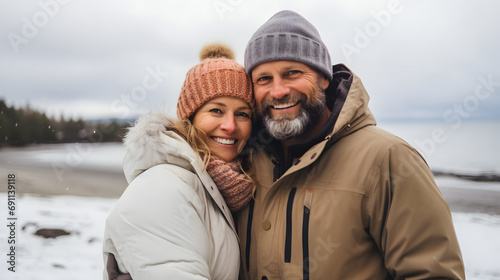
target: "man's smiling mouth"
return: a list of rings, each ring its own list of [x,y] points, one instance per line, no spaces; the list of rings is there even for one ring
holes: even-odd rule
[[[301,102],[297,102],[295,103],[288,103],[275,105],[271,106],[274,109],[285,109],[293,107],[300,103]]]

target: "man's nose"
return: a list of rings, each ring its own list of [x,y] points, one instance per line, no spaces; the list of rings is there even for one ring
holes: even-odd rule
[[[273,87],[270,94],[273,98],[278,99],[280,99],[289,94],[290,94],[290,89],[285,83],[283,80],[284,79],[276,78],[275,78],[273,82]]]

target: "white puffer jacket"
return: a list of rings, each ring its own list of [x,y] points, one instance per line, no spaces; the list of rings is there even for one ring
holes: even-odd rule
[[[105,266],[110,252],[115,256],[119,270],[124,273],[130,273],[134,280],[173,279],[237,279],[239,270],[239,255],[238,240],[231,214],[220,192],[207,172],[202,170],[203,164],[200,158],[180,136],[166,128],[170,123],[166,117],[160,114],[149,114],[139,119],[125,139],[126,153],[124,161],[124,171],[129,185],[107,219],[103,246],[104,262]],[[109,278],[105,267],[104,279]]]

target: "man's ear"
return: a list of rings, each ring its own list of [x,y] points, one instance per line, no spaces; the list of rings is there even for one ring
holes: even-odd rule
[[[323,81],[321,83],[323,87],[323,90],[326,90],[328,88],[329,84],[329,80],[323,76]]]

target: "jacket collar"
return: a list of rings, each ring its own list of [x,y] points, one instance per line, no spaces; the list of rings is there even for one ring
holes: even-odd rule
[[[234,231],[236,232],[231,213],[215,183],[204,168],[203,162],[199,156],[183,138],[168,128],[172,126],[172,121],[165,115],[158,113],[150,113],[139,118],[134,126],[130,128],[124,140],[125,150],[126,148],[123,166],[126,178],[129,183],[143,172],[152,167],[161,164],[171,164],[179,166],[192,172],[198,176],[207,192],[219,208]]]

